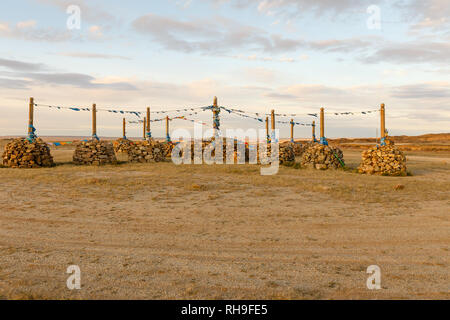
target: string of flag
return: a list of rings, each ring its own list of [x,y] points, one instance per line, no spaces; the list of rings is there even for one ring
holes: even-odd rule
[[[241,117],[248,118],[256,120],[260,122],[264,122],[265,121],[263,118],[259,117],[255,117],[251,116],[240,110],[239,110],[223,107],[220,108],[222,109],[230,114],[232,113],[237,115]],[[298,122],[292,122],[295,125],[307,126],[311,126],[311,124],[309,124]],[[292,121],[276,121],[276,123],[281,124],[291,124],[291,122]],[[255,115],[259,116],[260,115],[259,113],[255,113]]]

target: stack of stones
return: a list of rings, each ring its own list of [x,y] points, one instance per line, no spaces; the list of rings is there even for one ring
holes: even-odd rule
[[[29,168],[50,167],[54,165],[53,158],[50,153],[50,148],[42,139],[38,138],[31,142],[26,139],[15,139],[5,146],[3,157],[3,165],[13,168]]]
[[[303,154],[301,160],[301,165],[309,168],[313,168],[319,170],[336,169],[341,168],[345,165],[343,157],[343,152],[339,148],[335,148],[328,146],[320,144],[312,144]]]
[[[89,141],[83,141],[77,144],[73,157],[73,162],[78,165],[100,165],[111,164],[118,163],[114,152],[114,148],[112,143],[107,141],[102,141],[94,139]]]
[[[377,175],[402,176],[407,175],[406,158],[404,154],[394,146],[393,142],[389,140],[386,140],[386,146],[375,146],[366,151],[363,152],[362,157],[362,163],[358,169],[359,173]]]
[[[301,157],[306,150],[310,145],[306,143],[290,142],[286,143],[284,143],[283,146],[287,145],[292,147],[295,155],[295,157]]]
[[[164,157],[168,160],[172,159],[171,158],[172,151],[174,148],[174,144],[171,142],[167,142],[167,141],[163,143],[161,143],[161,146]]]
[[[288,144],[280,144],[279,147],[279,160],[280,164],[285,164],[293,162],[295,162],[295,155],[294,150],[292,146]],[[267,157],[263,157],[266,155],[261,155],[262,152],[258,151],[258,162],[265,163],[267,163],[267,161],[271,162],[271,144],[267,144]]]
[[[130,140],[122,138],[115,140],[113,144],[114,148],[114,151],[117,153],[121,153],[128,154],[134,144],[134,142]]]
[[[163,151],[163,145],[152,138],[150,141],[142,141],[135,143],[128,153],[129,162],[142,163],[150,163],[161,162],[165,161],[165,157]]]

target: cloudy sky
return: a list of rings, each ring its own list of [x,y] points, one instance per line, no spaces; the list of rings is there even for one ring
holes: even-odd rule
[[[211,105],[214,95],[218,96],[220,105],[264,114],[274,108],[278,113],[298,113],[297,121],[308,123],[315,120],[305,114],[318,112],[320,107],[333,112],[376,110],[382,102],[386,103],[388,129],[392,135],[450,132],[450,4],[448,0],[172,0],[165,1],[72,0],[2,0],[0,15],[0,135],[23,135],[26,130],[28,97],[34,96],[36,103],[69,107],[87,107],[94,103],[100,108],[144,111],[150,105],[154,111]],[[38,107],[36,111],[36,126],[40,135],[90,135],[90,113],[61,111]],[[377,115],[363,116],[327,116],[326,136],[331,137],[350,137],[375,136],[379,123]],[[99,112],[98,129],[101,136],[121,136],[121,116]],[[223,128],[242,127],[262,128],[262,123],[232,115],[222,114]],[[296,137],[309,137],[309,127],[296,127]],[[163,136],[163,123],[154,123],[153,128],[154,135]],[[207,112],[190,118],[211,122],[211,114]],[[129,136],[140,136],[141,128],[129,126]],[[172,128],[188,127],[187,121],[172,121]],[[78,30],[76,12],[71,10],[73,5],[80,7],[81,18]],[[282,136],[288,136],[288,125],[280,127]],[[137,120],[130,115],[128,120]]]

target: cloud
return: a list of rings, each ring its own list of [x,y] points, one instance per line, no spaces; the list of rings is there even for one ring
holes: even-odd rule
[[[69,86],[81,88],[91,89],[106,88],[116,90],[137,90],[136,86],[127,82],[114,82],[104,83],[100,82],[95,78],[89,75],[78,73],[63,73],[41,72],[51,69],[46,66],[38,63],[31,63],[13,60],[4,59],[0,59],[0,66],[10,70],[13,72],[2,72],[3,75],[7,75],[10,79],[6,78],[2,78],[2,82],[5,87],[12,87],[17,88],[22,87],[26,87],[31,85],[48,84],[56,86]]]
[[[426,29],[437,30],[447,30],[450,25],[450,7],[448,4],[448,0],[412,0],[408,1],[397,1],[394,6],[402,11],[404,16],[411,22],[411,29],[416,30]]]
[[[319,1],[315,0],[208,0],[213,3],[218,4],[228,3],[238,8],[242,8],[251,6],[257,9],[260,13],[271,16],[278,15],[293,17],[296,17],[306,13],[311,13],[317,16],[328,15],[336,16],[346,14],[351,14],[364,12],[369,5],[376,4],[380,4],[384,2],[383,0],[323,0]]]
[[[74,39],[73,35],[67,30],[61,30],[49,27],[45,28],[36,28],[31,21],[26,22],[19,22],[15,27],[10,27],[8,23],[0,22],[0,37],[33,41],[57,42],[61,42],[69,40]]]
[[[433,99],[450,98],[450,83],[438,83],[426,83],[398,86],[391,89],[391,96],[395,98],[404,99]]]
[[[4,89],[25,89],[29,88],[30,83],[31,85],[30,81],[25,80],[21,80],[4,78],[0,78],[0,87]]]
[[[119,55],[99,54],[94,53],[78,52],[67,52],[63,53],[58,53],[58,55],[70,57],[88,59],[113,59],[128,60],[132,60],[131,58],[124,56]]]
[[[134,30],[143,35],[150,36],[152,40],[162,45],[165,49],[177,51],[189,52],[198,52],[212,54],[222,54],[232,50],[245,49],[269,53],[279,53],[289,51],[294,51],[304,45],[304,41],[285,38],[279,35],[267,35],[265,31],[259,28],[241,24],[238,22],[222,17],[216,17],[213,19],[199,19],[190,21],[178,20],[153,14],[149,14],[138,18],[132,23]]]
[[[14,60],[4,59],[0,58],[0,66],[11,70],[18,71],[37,71],[45,69],[45,65],[40,63],[31,63]]]
[[[446,42],[426,41],[410,41],[412,42],[398,43],[388,43],[382,48],[377,50],[373,53],[372,53],[360,58],[364,63],[371,63],[387,62],[399,64],[412,63],[436,63],[449,65],[450,61],[450,43]]]
[[[34,20],[30,20],[28,21],[22,21],[17,23],[17,28],[21,29],[34,28],[36,25],[36,21]]]

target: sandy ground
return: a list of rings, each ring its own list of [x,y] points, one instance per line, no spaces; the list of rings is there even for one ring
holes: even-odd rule
[[[450,187],[449,154],[413,153],[408,160],[409,170],[415,175],[408,177],[376,177],[359,175],[349,171],[321,172],[283,167],[277,176],[261,177],[258,166],[176,166],[170,163],[133,165],[127,164],[97,168],[73,166],[70,162],[72,150],[65,148],[52,151],[59,165],[55,168],[32,170],[0,169],[0,298],[19,299],[311,299],[449,299]],[[377,264],[381,269],[382,290],[368,291],[366,268]],[[78,265],[81,269],[81,290],[69,291],[66,286],[68,265]],[[345,151],[345,158],[349,168],[356,168],[360,159],[360,152]],[[403,190],[394,190],[398,184],[405,186]]]

